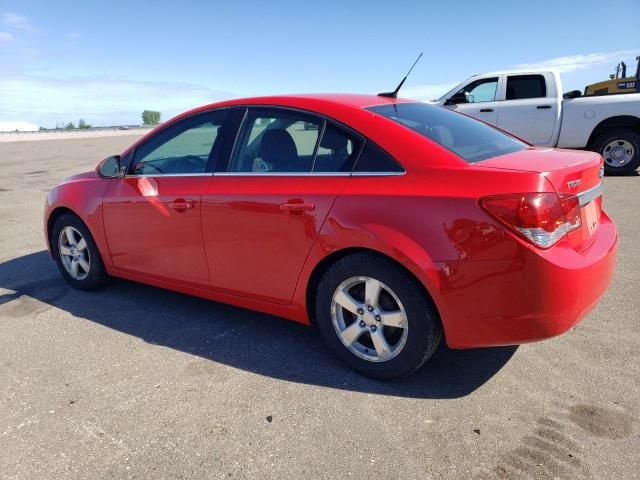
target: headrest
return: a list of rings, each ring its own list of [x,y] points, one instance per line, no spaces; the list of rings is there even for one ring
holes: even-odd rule
[[[346,148],[348,142],[347,138],[343,133],[331,126],[327,126],[323,134],[320,144],[322,148],[328,149],[336,151],[340,151]]]

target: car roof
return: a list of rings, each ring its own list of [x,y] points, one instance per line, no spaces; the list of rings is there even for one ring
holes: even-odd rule
[[[241,98],[237,98],[213,103],[197,108],[193,112],[219,107],[238,105],[294,105],[298,106],[301,102],[308,101],[313,105],[324,104],[325,106],[338,105],[360,108],[382,105],[400,103],[413,102],[413,100],[398,98],[392,98],[369,94],[352,94],[330,93],[315,93],[313,94],[294,94]]]

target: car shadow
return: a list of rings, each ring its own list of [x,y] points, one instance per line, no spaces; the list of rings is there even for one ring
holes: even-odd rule
[[[405,397],[442,399],[463,397],[479,388],[501,369],[516,351],[517,347],[508,347],[466,350],[452,350],[443,345],[424,367],[410,377],[390,382],[375,381],[354,373],[337,360],[323,344],[315,329],[275,317],[128,281],[113,279],[105,289],[91,292],[77,291],[66,284],[45,250],[13,259],[0,264],[0,287],[9,291],[0,294],[0,305],[8,309],[11,316],[27,316],[50,306],[69,312],[73,315],[140,338],[149,343],[167,347],[261,375],[289,381],[362,392]]]

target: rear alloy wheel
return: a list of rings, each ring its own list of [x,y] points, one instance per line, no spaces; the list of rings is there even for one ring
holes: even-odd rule
[[[390,360],[399,354],[405,346],[408,334],[408,325],[406,321],[406,311],[396,294],[387,286],[381,282],[371,277],[353,277],[343,282],[334,292],[331,307],[332,322],[335,330],[345,347],[355,355],[363,359],[373,362],[380,362]]]
[[[353,369],[370,377],[388,379],[405,376],[417,370],[435,351],[440,341],[442,333],[437,313],[421,285],[403,268],[392,261],[373,254],[358,253],[339,260],[326,271],[319,283],[316,301],[316,317],[318,328],[328,346]]]
[[[627,175],[633,173],[640,165],[640,134],[632,130],[626,129],[616,129],[604,133],[597,137],[593,144],[593,150],[601,154],[605,163],[605,170],[608,174],[617,175]]]
[[[89,230],[79,218],[71,214],[64,214],[57,219],[53,227],[50,240],[52,250],[59,269],[66,281],[77,289],[88,290],[101,287],[107,279],[107,275],[99,252]]]

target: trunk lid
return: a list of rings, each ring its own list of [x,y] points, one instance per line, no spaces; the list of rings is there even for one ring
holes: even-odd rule
[[[580,202],[581,218],[581,228],[568,233],[569,244],[576,250],[580,251],[590,246],[599,224],[602,205],[602,179],[604,171],[602,157],[595,152],[544,148],[531,147],[524,150],[479,162],[478,166],[489,168],[534,172],[539,174],[548,180],[558,194],[568,194],[578,196]]]

